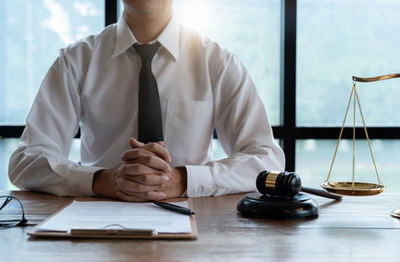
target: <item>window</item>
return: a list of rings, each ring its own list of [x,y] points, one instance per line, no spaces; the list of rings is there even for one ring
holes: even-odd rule
[[[0,29],[2,33],[0,40],[0,93],[0,124],[23,125],[27,114],[42,80],[57,56],[59,49],[87,35],[101,31],[104,27],[104,0],[83,0],[79,1],[59,0],[20,0],[18,1],[0,1]]]
[[[330,127],[336,127],[334,140],[318,140],[312,139],[298,140],[296,144],[296,169],[302,176],[305,183],[316,186],[327,177],[339,133],[338,127],[342,124],[352,86],[352,76],[369,77],[400,72],[400,56],[398,49],[400,25],[399,21],[400,2],[395,0],[379,1],[380,0],[363,1],[329,0],[325,1],[311,0],[297,0],[297,24],[296,105],[296,126],[301,127],[329,127],[325,129],[320,129],[314,134],[315,138],[321,138]],[[400,79],[368,83],[356,83],[367,127],[379,127],[381,135],[377,137],[370,133],[373,150],[379,174],[383,183],[389,186],[387,191],[400,191],[400,183],[396,182],[396,167],[399,162],[399,140],[386,140],[396,132],[384,128],[400,126],[400,116],[397,112],[400,105]],[[374,169],[364,134],[360,132],[360,139],[356,144],[356,178],[362,181],[377,182]],[[346,140],[341,143],[332,173],[332,181],[351,181],[352,141]],[[362,122],[359,113],[356,117],[356,125],[362,127]],[[347,118],[346,126],[352,126],[352,115]],[[347,134],[351,137],[351,129]],[[373,138],[384,138],[383,140]]]
[[[251,74],[266,107],[276,137],[282,144],[287,157],[287,170],[297,170],[306,186],[318,186],[327,176],[352,86],[351,75],[365,77],[400,72],[400,55],[396,47],[400,41],[400,25],[398,15],[400,11],[400,2],[393,0],[348,1],[344,0],[271,0],[267,1],[257,0],[242,1],[238,0],[173,0],[175,16],[185,25],[214,40],[236,54]],[[122,11],[122,0],[15,0],[12,4],[7,1],[0,1],[0,30],[5,37],[0,37],[0,134],[3,138],[0,142],[0,189],[8,187],[7,169],[9,156],[15,148],[25,117],[44,75],[57,55],[58,49],[79,38],[102,30],[105,24],[114,23]],[[357,85],[360,98],[382,182],[389,186],[388,191],[400,191],[400,184],[395,179],[400,137],[400,115],[395,113],[400,104],[397,98],[400,94],[400,79]],[[374,172],[364,138],[358,116],[356,176],[365,181],[375,181]],[[351,143],[348,139],[352,137],[349,119],[332,174],[333,178],[350,180]],[[74,140],[70,158],[79,161],[79,140]],[[214,144],[217,158],[225,156],[219,144],[216,140]]]
[[[359,0],[348,1],[344,0],[330,0],[326,1],[310,0],[300,0],[298,4],[297,35],[297,117],[297,126],[341,126],[352,86],[352,75],[363,77],[375,76],[400,72],[400,53],[398,49],[399,44],[400,20],[398,16],[400,12],[400,2],[395,0],[382,1],[376,0],[367,1]],[[400,126],[400,115],[395,113],[400,105],[398,98],[400,94],[400,80],[391,80],[372,83],[357,84],[360,100],[367,124],[371,126]]]

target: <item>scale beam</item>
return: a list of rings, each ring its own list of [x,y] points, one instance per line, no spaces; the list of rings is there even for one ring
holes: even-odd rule
[[[400,73],[396,74],[389,74],[380,76],[365,78],[358,77],[356,76],[352,76],[353,81],[360,82],[372,82],[384,80],[396,78],[400,78]]]

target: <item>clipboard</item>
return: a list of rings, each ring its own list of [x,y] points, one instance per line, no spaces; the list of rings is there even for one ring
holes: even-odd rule
[[[147,229],[134,229],[130,228],[112,229],[72,229],[68,232],[54,231],[42,231],[37,229],[47,221],[59,213],[74,202],[72,200],[62,208],[44,220],[27,232],[28,235],[32,237],[77,238],[107,239],[172,239],[193,240],[197,239],[198,233],[195,217],[195,215],[189,216],[190,222],[191,232],[187,233],[159,233],[153,230]],[[188,200],[188,207],[192,210],[192,201]],[[180,199],[178,200],[169,200],[169,202],[179,202],[184,200]],[[93,199],[88,200],[87,198],[83,200],[78,201],[93,201]]]

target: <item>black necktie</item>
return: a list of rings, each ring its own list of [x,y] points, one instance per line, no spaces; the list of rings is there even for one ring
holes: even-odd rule
[[[138,115],[138,137],[139,141],[145,143],[163,141],[162,121],[160,101],[158,89],[156,80],[152,72],[151,67],[152,60],[160,45],[158,42],[154,44],[134,45],[135,48],[142,61],[142,65],[139,77],[139,93],[138,100],[139,104]]]

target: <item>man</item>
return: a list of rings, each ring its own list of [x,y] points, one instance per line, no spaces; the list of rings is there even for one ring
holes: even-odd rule
[[[18,148],[11,157],[9,171],[10,180],[20,188],[71,196],[98,195],[129,201],[158,200],[182,196],[195,197],[227,194],[255,190],[255,179],[259,172],[267,168],[280,170],[284,169],[284,154],[276,144],[262,103],[250,77],[236,57],[215,43],[177,24],[172,15],[172,0],[124,0],[124,14],[116,25],[111,25],[98,35],[88,37],[60,51],[60,55],[50,69],[43,82],[26,121],[26,126]],[[229,158],[211,162],[210,148],[214,127]],[[71,142],[80,125],[81,131],[81,166],[67,159]],[[140,131],[146,121],[154,118],[142,115],[158,109],[161,123],[158,131],[155,123],[150,123],[151,130]],[[149,90],[155,86],[157,98],[154,105],[142,99],[141,93]],[[161,133],[161,138],[147,141],[139,141],[141,136],[154,131]],[[152,53],[144,56],[143,49],[150,48]]]

